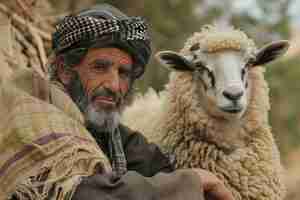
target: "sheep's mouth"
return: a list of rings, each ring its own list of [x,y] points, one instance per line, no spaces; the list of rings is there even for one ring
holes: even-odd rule
[[[221,107],[221,110],[225,112],[234,114],[239,113],[243,110],[242,106],[229,106],[225,107]]]

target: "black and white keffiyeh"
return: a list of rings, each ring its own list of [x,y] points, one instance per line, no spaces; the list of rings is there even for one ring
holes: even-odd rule
[[[125,41],[146,40],[150,40],[147,31],[147,26],[144,20],[140,17],[133,17],[126,19],[98,19],[93,17],[87,16],[66,16],[56,27],[56,31],[53,35],[53,47],[59,51],[67,48],[81,41],[92,40],[108,34],[118,34],[119,39]]]

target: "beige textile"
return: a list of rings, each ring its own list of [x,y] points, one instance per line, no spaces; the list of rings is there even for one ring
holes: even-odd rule
[[[14,192],[22,199],[32,199],[36,200],[45,199],[50,195],[52,199],[71,199],[73,193],[81,178],[95,173],[103,173],[111,170],[110,165],[108,160],[95,141],[84,127],[81,113],[71,99],[60,89],[56,85],[50,84],[30,70],[23,70],[13,75],[9,81],[4,81],[0,86],[0,196],[0,200],[8,199],[10,195]]]

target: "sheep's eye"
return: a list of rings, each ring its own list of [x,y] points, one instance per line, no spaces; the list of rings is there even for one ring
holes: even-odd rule
[[[195,51],[199,49],[200,49],[200,45],[201,44],[197,43],[195,44],[190,47],[190,51]]]
[[[204,64],[201,62],[199,61],[194,63],[195,67],[197,70],[201,70],[206,68]]]
[[[245,66],[244,68],[242,68],[241,72],[242,80],[244,80],[247,68],[246,70]]]
[[[255,60],[256,59],[252,58],[248,60],[245,66],[247,68],[248,68],[254,65],[255,61]]]

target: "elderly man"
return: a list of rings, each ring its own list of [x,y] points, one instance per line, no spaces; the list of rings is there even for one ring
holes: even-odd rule
[[[83,11],[76,15],[65,17],[57,26],[56,31],[53,35],[53,46],[55,57],[50,69],[50,80],[60,87],[72,100],[77,106],[83,115],[86,128],[96,141],[98,145],[108,158],[112,168],[112,172],[103,172],[81,177],[74,191],[64,197],[65,199],[80,200],[97,200],[108,199],[112,200],[123,199],[133,200],[150,199],[165,200],[169,199],[176,200],[185,199],[194,200],[202,200],[206,197],[221,200],[234,200],[224,186],[212,173],[199,169],[174,170],[174,164],[167,156],[163,154],[155,144],[151,144],[139,133],[135,132],[120,124],[120,116],[124,107],[130,104],[132,100],[132,90],[135,80],[141,77],[151,54],[150,41],[145,22],[140,17],[129,17],[113,7],[107,5],[103,5]],[[11,197],[15,199],[32,199],[39,190],[39,185],[35,184],[36,188],[35,192],[27,185],[21,187],[16,194]],[[47,197],[40,195],[39,197],[48,199],[61,198],[50,196],[59,193],[66,184],[62,185],[59,190],[54,183],[53,189],[48,190]],[[39,180],[43,179],[39,175]]]

